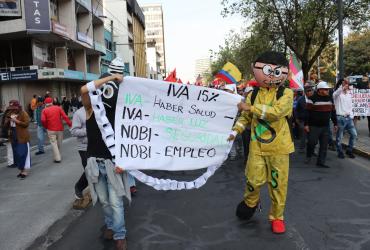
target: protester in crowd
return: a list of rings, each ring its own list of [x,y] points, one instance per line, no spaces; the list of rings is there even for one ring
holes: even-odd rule
[[[67,116],[68,116],[71,103],[70,102],[65,95],[62,100],[62,103],[61,104],[63,109]]]
[[[46,128],[47,132],[53,152],[54,162],[59,163],[61,162],[61,149],[63,138],[63,134],[64,128],[63,124],[62,119],[66,122],[69,127],[71,127],[72,123],[62,109],[62,108],[56,105],[53,105],[53,100],[50,96],[44,100],[45,108],[42,112],[41,117],[41,121],[44,128]]]
[[[14,168],[18,167],[14,164],[14,158],[12,146],[10,141],[8,140],[9,136],[9,124],[11,123],[5,123],[7,117],[9,119],[11,111],[12,112],[14,111],[12,110],[7,107],[5,111],[4,112],[1,123],[1,136],[6,140],[5,145],[6,143],[7,159],[7,167],[10,168]]]
[[[44,154],[44,150],[45,138],[46,130],[43,126],[41,120],[41,116],[42,112],[45,107],[44,104],[44,100],[42,97],[38,97],[37,102],[37,107],[35,111],[35,115],[37,127],[38,148],[38,152],[35,153],[35,155],[37,155]]]
[[[76,113],[76,109],[77,110],[79,105],[79,101],[76,94],[74,94],[71,100],[71,105],[73,114],[75,111]]]
[[[30,104],[30,108],[32,112],[31,121],[36,123],[35,111],[37,107],[37,95],[34,94],[32,99],[31,100]]]
[[[295,89],[294,91],[293,108],[293,134],[295,139],[299,139],[301,135],[300,135],[299,131],[299,127],[296,121],[296,113],[295,111],[297,107],[298,101],[298,100],[302,95],[302,90],[298,89]]]
[[[255,78],[259,85],[248,97],[245,103],[242,102],[237,105],[243,112],[233,128],[233,134],[229,136],[228,140],[235,140],[235,135],[242,132],[249,123],[252,130],[249,155],[246,170],[246,179],[247,181],[243,200],[239,204],[237,208],[236,214],[240,219],[249,220],[253,215],[260,201],[260,190],[263,184],[267,182],[271,201],[271,208],[269,214],[269,219],[273,233],[285,233],[284,213],[287,190],[289,166],[289,154],[294,152],[294,146],[288,120],[292,113],[293,107],[293,92],[289,89],[283,86],[288,74],[288,62],[284,53],[269,51],[261,54],[252,65]]]
[[[314,93],[313,88],[314,87],[313,82],[310,81],[305,84],[304,89],[304,95],[300,96],[297,101],[296,110],[295,108],[295,113],[296,125],[297,123],[300,138],[299,143],[299,151],[300,153],[304,153],[307,140],[307,134],[304,130],[304,123],[306,119],[307,116],[306,103],[307,98],[310,98],[313,94]]]
[[[53,102],[53,105],[61,106],[61,104],[58,97],[54,97],[53,100],[52,104]]]
[[[329,166],[325,164],[326,157],[328,144],[328,129],[330,118],[334,124],[334,133],[337,129],[337,121],[336,117],[334,104],[332,98],[329,94],[329,86],[326,82],[322,81],[317,84],[317,91],[309,98],[307,98],[306,102],[307,116],[304,125],[305,125],[304,129],[307,134],[308,132],[308,139],[305,164],[311,163],[310,162],[314,152],[314,149],[318,141],[320,145],[319,149],[319,153],[316,164],[319,167],[325,168],[329,168]]]
[[[50,92],[51,91],[46,91],[44,97],[45,100],[47,97],[51,97]]]
[[[86,112],[86,124],[88,143],[87,149],[88,159],[87,166],[85,170],[86,175],[89,185],[92,198],[94,205],[98,200],[101,204],[104,212],[106,227],[104,231],[104,239],[114,239],[117,250],[127,249],[125,221],[124,216],[124,207],[123,198],[124,196],[131,200],[131,196],[129,186],[128,174],[119,166],[115,166],[112,160],[112,156],[103,139],[96,118],[97,114],[94,113],[88,93],[100,88],[104,85],[103,90],[107,90],[111,91],[112,95],[102,95],[101,97],[105,107],[108,120],[114,127],[115,111],[118,93],[118,86],[123,80],[124,62],[119,58],[115,58],[109,66],[108,74],[102,75],[101,79],[90,82],[81,88],[82,101]]]
[[[28,115],[22,108],[17,100],[10,100],[8,108],[10,111],[5,119],[5,127],[8,127],[9,140],[12,146],[14,158],[14,162],[20,171],[17,177],[22,179],[26,178],[28,174],[26,170],[30,168],[30,151],[29,147],[30,135],[28,129],[30,119]]]
[[[342,146],[343,133],[346,131],[350,134],[349,144],[346,153],[350,158],[355,158],[355,157],[352,151],[357,134],[354,124],[353,119],[354,118],[352,110],[352,97],[350,93],[350,88],[348,80],[339,79],[339,86],[333,94],[333,97],[335,105],[338,123],[338,130],[336,136],[336,144],[338,155],[338,157],[343,159],[344,157]]]
[[[87,144],[86,121],[86,110],[82,107],[75,112],[73,116],[71,132],[72,136],[76,137],[78,142],[77,149],[79,153],[82,164],[84,170],[87,164]],[[75,195],[76,199],[73,205],[73,209],[85,209],[89,205],[90,201],[89,196],[83,197],[83,191],[87,188],[88,184],[85,173],[84,171],[81,176],[75,185]]]

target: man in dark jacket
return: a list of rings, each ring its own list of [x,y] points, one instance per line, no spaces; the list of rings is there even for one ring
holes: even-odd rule
[[[295,112],[296,123],[298,126],[300,138],[299,148],[299,152],[302,153],[304,152],[307,138],[307,134],[304,130],[304,123],[307,117],[306,103],[306,99],[311,97],[313,94],[313,87],[311,83],[309,83],[305,85],[304,90],[304,95],[300,96],[297,101],[297,105],[294,114]]]
[[[306,164],[310,163],[312,155],[313,155],[315,146],[319,140],[320,145],[319,152],[316,165],[323,168],[329,168],[329,166],[325,164],[327,150],[328,144],[328,129],[330,118],[334,124],[334,133],[337,129],[337,120],[334,103],[332,98],[329,94],[329,90],[330,88],[326,82],[320,81],[317,86],[317,92],[311,97],[306,100],[307,117],[306,117],[304,130],[308,134],[307,153]]]

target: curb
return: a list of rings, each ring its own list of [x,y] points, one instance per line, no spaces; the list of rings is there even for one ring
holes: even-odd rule
[[[364,157],[368,159],[370,159],[370,152],[367,152],[363,150],[356,147],[353,147],[353,153],[354,153],[360,156]],[[342,147],[346,149],[348,146],[347,144],[343,143],[342,142]]]

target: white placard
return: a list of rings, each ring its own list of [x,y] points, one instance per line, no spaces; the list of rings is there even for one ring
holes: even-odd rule
[[[354,89],[350,91],[352,98],[352,107],[353,115],[356,116],[370,116],[370,89]]]
[[[227,139],[230,134],[237,112],[237,103],[241,101],[241,97],[219,90],[190,85],[130,77],[125,77],[123,82],[120,86],[117,103],[115,122],[115,156],[116,165],[128,170],[138,169],[165,170],[173,171],[198,169],[221,164],[230,147]]]

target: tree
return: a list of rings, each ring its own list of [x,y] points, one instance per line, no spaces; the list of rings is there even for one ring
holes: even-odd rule
[[[283,41],[284,43],[301,61],[305,79],[308,77],[308,73],[312,66],[328,44],[332,42],[338,25],[337,5],[336,1],[330,0],[325,1],[311,0],[222,0],[224,6],[223,15],[231,15],[238,13],[244,17],[253,19],[252,27],[267,22],[266,28],[266,32],[270,33],[279,40]],[[369,20],[370,14],[370,0],[343,0],[344,23],[359,30],[369,23],[364,20]]]
[[[345,41],[344,51],[345,65],[345,74],[349,75],[369,73],[370,71],[370,30],[366,30],[366,31],[362,33],[358,32],[351,33]]]

